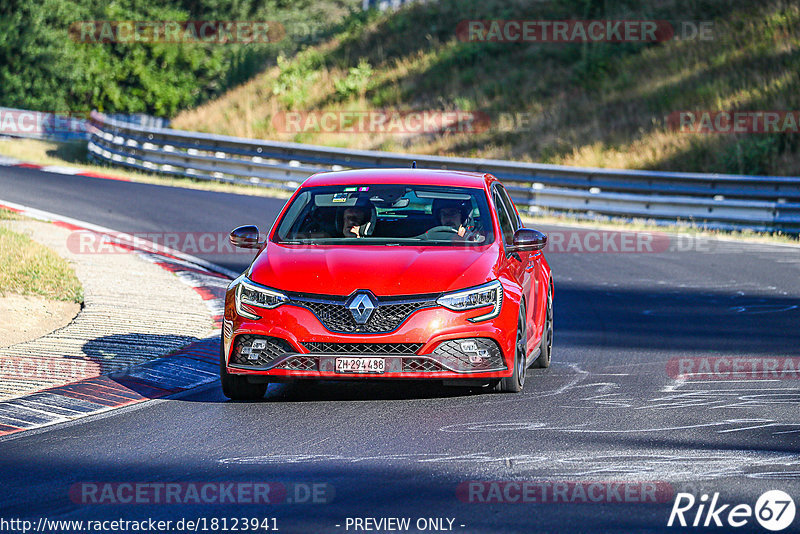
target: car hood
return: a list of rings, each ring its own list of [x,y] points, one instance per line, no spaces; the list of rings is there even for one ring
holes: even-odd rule
[[[378,296],[436,293],[478,285],[494,278],[499,252],[496,244],[477,248],[390,246],[320,246],[302,247],[282,245],[270,242],[251,265],[248,276],[254,282],[285,291],[333,295],[348,295],[359,289],[368,289]]]

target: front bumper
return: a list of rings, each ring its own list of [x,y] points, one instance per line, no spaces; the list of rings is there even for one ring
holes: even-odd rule
[[[493,319],[474,324],[467,319],[486,313],[485,308],[465,312],[454,312],[439,306],[421,308],[411,314],[392,332],[371,334],[346,334],[327,330],[319,318],[307,307],[285,304],[270,310],[259,310],[261,320],[248,319],[236,313],[233,292],[229,290],[226,300],[225,318],[223,326],[223,355],[225,368],[229,374],[318,379],[434,379],[445,380],[502,378],[512,374],[518,307],[510,298],[505,301],[499,315]],[[384,358],[384,372],[336,373],[336,359],[344,357]]]

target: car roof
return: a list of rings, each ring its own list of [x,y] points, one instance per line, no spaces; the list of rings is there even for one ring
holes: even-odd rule
[[[484,173],[448,170],[391,168],[389,169],[365,169],[325,172],[313,175],[303,182],[302,187],[319,186],[378,184],[436,185],[477,188],[484,188],[488,182],[495,180],[491,175]]]

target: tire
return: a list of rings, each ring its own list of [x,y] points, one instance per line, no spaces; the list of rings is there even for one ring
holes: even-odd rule
[[[553,325],[553,302],[552,287],[548,291],[546,314],[544,328],[540,345],[540,350],[539,355],[532,365],[532,367],[539,368],[548,368],[551,362],[552,346],[554,330]]]
[[[514,371],[510,377],[502,378],[495,388],[498,392],[514,393],[521,392],[524,386],[525,378],[527,351],[527,326],[525,305],[521,302],[516,337],[515,348]]]
[[[261,383],[253,384],[248,381],[246,376],[238,375],[233,375],[227,372],[224,361],[223,347],[221,342],[220,353],[220,375],[223,393],[228,398],[232,400],[257,400],[264,397],[269,383]]]

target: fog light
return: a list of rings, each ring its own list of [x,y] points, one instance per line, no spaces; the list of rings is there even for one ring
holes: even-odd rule
[[[470,354],[469,357],[471,364],[482,364],[488,356],[488,351],[484,349],[480,349],[476,351],[475,350],[475,354]]]

